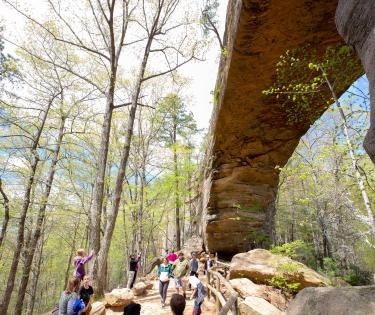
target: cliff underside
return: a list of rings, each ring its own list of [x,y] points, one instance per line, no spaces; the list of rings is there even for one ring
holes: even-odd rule
[[[279,178],[279,167],[284,166],[296,147],[300,139],[307,131],[311,125],[327,109],[327,104],[316,101],[311,104],[309,115],[302,113],[297,121],[291,122],[286,106],[262,93],[272,86],[275,80],[277,63],[286,51],[296,52],[302,55],[313,52],[318,57],[323,55],[328,47],[338,47],[344,44],[335,27],[334,18],[337,0],[318,0],[310,1],[296,0],[274,1],[267,0],[249,1],[232,0],[228,6],[226,31],[224,40],[226,51],[221,61],[215,95],[215,106],[209,136],[209,144],[206,160],[204,182],[202,186],[202,197],[205,243],[210,252],[217,252],[223,256],[227,256],[256,247],[266,247],[272,238],[274,207]],[[359,76],[353,73],[353,80]]]

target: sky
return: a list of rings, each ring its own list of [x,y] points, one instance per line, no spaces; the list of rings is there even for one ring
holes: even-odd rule
[[[206,55],[206,60],[202,62],[193,62],[181,68],[180,73],[190,79],[190,84],[186,88],[183,93],[189,100],[187,103],[189,109],[192,111],[197,122],[198,128],[203,129],[208,129],[210,119],[213,105],[213,97],[211,92],[214,90],[219,63],[219,59],[220,53],[219,46],[215,41],[215,44],[210,46],[209,50]],[[5,27],[5,36],[11,37],[16,32],[20,34],[25,20],[16,12],[0,1],[0,20]],[[224,33],[226,12],[227,4],[227,0],[221,0],[218,12],[218,20],[220,21],[219,30],[222,35]],[[44,0],[33,0],[28,3],[33,12],[41,14],[45,9]],[[13,48],[6,45],[7,50],[12,52]],[[203,7],[204,0],[201,1]]]

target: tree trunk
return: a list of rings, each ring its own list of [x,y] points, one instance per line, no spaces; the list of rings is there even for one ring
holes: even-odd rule
[[[6,232],[9,220],[9,200],[7,196],[2,187],[2,181],[0,178],[0,192],[2,196],[4,201],[3,206],[4,204],[4,217],[1,229],[0,236],[0,248],[1,248],[3,241],[5,237]]]
[[[181,250],[181,240],[180,219],[180,209],[179,190],[179,182],[178,175],[179,177],[178,167],[176,141],[177,143],[176,133],[177,135],[177,129],[176,131],[177,126],[175,124],[173,132],[173,156],[174,166],[175,188],[175,221],[176,243],[176,247],[177,251]]]
[[[128,23],[129,14],[128,9],[129,4],[125,1],[123,1],[123,20],[121,33],[119,39],[118,47],[116,47],[116,39],[114,18],[115,10],[115,1],[109,2],[108,1],[109,17],[107,21],[109,28],[109,39],[110,71],[109,86],[107,94],[106,107],[102,128],[100,147],[97,168],[97,173],[94,190],[94,199],[93,208],[90,214],[90,248],[94,250],[97,255],[99,253],[101,245],[101,217],[102,211],[106,169],[109,145],[112,118],[114,107],[115,90],[116,88],[118,65],[123,46]],[[94,286],[96,287],[97,273],[98,264],[97,260],[98,256],[95,256],[90,267],[90,272]]]
[[[126,214],[125,207],[124,205],[122,210],[123,220],[123,225],[124,249],[123,247],[124,253],[124,258],[123,279],[124,286],[126,286],[126,272],[125,272],[128,260],[127,261],[127,257],[129,257],[129,246],[127,230],[126,223]]]
[[[44,246],[43,238],[40,238],[38,244],[38,248],[37,253],[34,259],[31,275],[31,278],[29,287],[30,287],[29,291],[30,291],[27,305],[26,310],[26,315],[32,315],[33,313],[35,302],[37,287],[39,279],[41,263],[42,261],[43,248]]]
[[[64,290],[67,286],[69,278],[71,263],[73,258],[74,252],[75,254],[76,240],[77,235],[80,225],[80,218],[77,224],[76,224],[74,228],[74,232],[73,241],[66,268],[64,280],[64,287],[61,289]]]
[[[166,217],[167,217],[166,227],[165,234],[165,249],[168,249],[169,246],[168,241],[169,224],[169,212],[168,212]]]
[[[108,212],[107,219],[107,224],[98,254],[97,261],[98,268],[97,273],[97,277],[96,296],[104,296],[103,280],[105,277],[105,266],[107,259],[115,224],[117,217],[122,194],[123,186],[130,150],[130,148],[133,132],[135,118],[142,82],[146,68],[147,63],[153,38],[151,34],[146,46],[143,58],[132,98],[132,102],[129,114],[124,144],[122,150],[122,154],[116,181],[111,210]]]
[[[93,207],[90,212],[90,248],[94,250],[97,254],[100,248],[100,238],[101,218],[103,201],[104,193],[104,187],[106,168],[108,154],[111,125],[113,110],[114,102],[113,104],[115,86],[115,82],[112,82],[107,97],[106,111],[104,117],[102,128],[100,145],[97,168],[97,173],[95,185],[94,190],[94,200]]]
[[[28,247],[25,252],[25,258],[23,272],[18,292],[15,309],[14,311],[14,315],[21,315],[23,303],[30,274],[32,264],[38,241],[41,235],[43,225],[45,218],[45,214],[51,190],[53,183],[57,165],[59,158],[59,154],[64,136],[64,132],[66,117],[62,115],[61,119],[58,137],[52,160],[48,177],[46,184],[45,191],[42,197],[41,205],[40,205],[37,217],[35,229],[31,238],[30,243]]]
[[[24,243],[24,238],[25,222],[31,199],[31,191],[34,183],[35,177],[36,172],[39,161],[39,157],[37,151],[39,144],[40,138],[45,125],[50,108],[55,97],[53,97],[51,101],[48,103],[47,107],[43,113],[41,125],[38,129],[35,139],[33,142],[31,150],[31,157],[32,159],[29,176],[25,190],[23,198],[23,202],[21,210],[19,217],[16,246],[14,251],[13,258],[8,277],[5,291],[2,300],[0,307],[0,314],[7,314],[10,301],[14,286],[17,271],[21,253]]]
[[[146,180],[145,175],[145,171],[144,166],[142,166],[142,170],[140,185],[141,185],[140,190],[140,200],[137,219],[138,224],[137,235],[137,251],[138,253],[142,251],[143,235],[143,221],[144,201],[144,196],[145,190],[144,188]]]

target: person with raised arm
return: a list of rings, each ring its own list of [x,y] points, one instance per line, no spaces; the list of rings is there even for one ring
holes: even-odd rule
[[[89,261],[92,259],[96,252],[92,251],[91,252],[87,257],[84,249],[80,249],[78,250],[77,251],[77,255],[73,260],[74,266],[75,266],[73,274],[74,277],[79,279],[82,281],[86,273],[85,274],[85,269],[84,265]]]

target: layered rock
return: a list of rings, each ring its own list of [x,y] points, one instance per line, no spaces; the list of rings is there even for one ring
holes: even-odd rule
[[[241,278],[248,278],[256,283],[265,284],[269,284],[271,279],[275,276],[281,276],[291,283],[299,283],[298,290],[308,287],[315,287],[327,285],[329,281],[313,270],[301,263],[295,261],[285,256],[273,254],[267,250],[261,249],[256,249],[248,252],[235,255],[232,259],[230,267],[230,279]]]
[[[300,139],[306,132],[310,126],[326,109],[326,104],[312,104],[313,117],[299,117],[298,124],[292,124],[289,119],[286,108],[264,96],[262,92],[271,86],[276,72],[276,64],[283,53],[308,46],[320,57],[329,46],[341,46],[343,42],[336,30],[334,16],[338,0],[320,0],[310,1],[230,0],[228,5],[227,22],[224,42],[227,53],[221,60],[218,79],[214,94],[215,103],[209,135],[209,143],[206,155],[204,180],[202,186],[201,200],[203,211],[203,222],[205,231],[205,244],[210,252],[218,252],[223,257],[254,248],[267,246],[272,238],[274,206],[279,177],[278,166],[283,167],[292,154]],[[360,74],[353,74],[353,80]]]
[[[303,315],[307,314],[312,315],[329,315],[333,314],[348,315],[354,315],[375,314],[375,286],[368,286],[366,287],[331,288],[307,288],[298,293],[295,299],[290,304],[287,310],[287,315]]]

